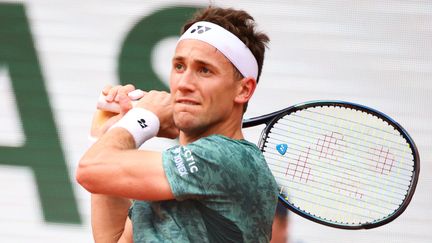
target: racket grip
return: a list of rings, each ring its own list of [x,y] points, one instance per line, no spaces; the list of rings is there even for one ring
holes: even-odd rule
[[[120,113],[120,105],[116,102],[107,102],[106,100],[106,96],[101,93],[98,99],[97,105],[97,109],[105,111],[107,111],[115,113]],[[143,97],[145,93],[145,92],[139,89],[129,92],[128,95],[130,99],[131,97],[132,102],[132,106],[135,106],[139,99]]]

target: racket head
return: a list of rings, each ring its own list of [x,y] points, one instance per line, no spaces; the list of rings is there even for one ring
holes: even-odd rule
[[[412,199],[417,184],[420,168],[419,155],[415,143],[403,127],[383,113],[365,106],[343,101],[312,101],[290,107],[272,114],[272,120],[265,117],[267,126],[263,131],[258,145],[262,151],[272,172],[280,187],[279,200],[292,211],[303,217],[328,226],[345,229],[370,229],[389,223],[402,214]]]

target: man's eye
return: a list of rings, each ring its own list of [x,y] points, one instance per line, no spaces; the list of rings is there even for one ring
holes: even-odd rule
[[[183,69],[183,65],[179,63],[178,63],[174,65],[175,69],[178,70],[182,70]]]
[[[208,68],[204,67],[202,67],[200,71],[205,74],[206,74],[210,73],[210,70]]]

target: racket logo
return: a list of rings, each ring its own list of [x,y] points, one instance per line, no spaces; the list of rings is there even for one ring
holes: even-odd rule
[[[276,150],[282,155],[286,155],[285,154],[288,148],[288,145],[286,144],[279,144],[276,146]]]

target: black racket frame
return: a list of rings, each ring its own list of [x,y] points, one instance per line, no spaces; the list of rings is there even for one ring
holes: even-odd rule
[[[406,196],[403,202],[398,209],[394,211],[391,215],[381,219],[364,224],[358,225],[349,225],[333,222],[324,221],[313,215],[305,213],[289,203],[283,195],[279,195],[279,199],[288,209],[301,216],[314,222],[337,228],[354,230],[375,228],[386,224],[392,221],[402,214],[410,203],[415,191],[420,171],[420,160],[417,148],[413,140],[404,128],[394,120],[382,112],[366,106],[350,102],[335,100],[320,100],[316,101],[311,101],[298,104],[264,115],[243,120],[243,128],[246,128],[264,124],[267,125],[262,132],[259,141],[258,146],[263,152],[267,136],[274,125],[281,118],[291,113],[312,107],[333,106],[341,107],[358,110],[371,114],[383,120],[395,128],[406,140],[412,150],[414,159],[413,176]]]

